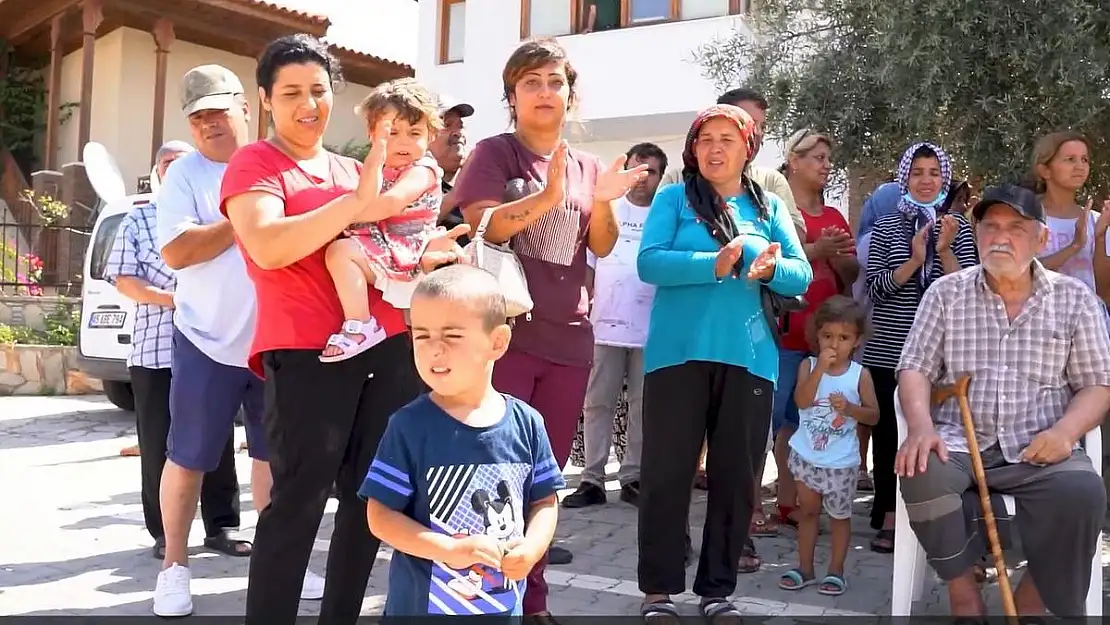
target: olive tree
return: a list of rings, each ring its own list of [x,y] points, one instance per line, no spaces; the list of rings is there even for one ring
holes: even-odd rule
[[[917,139],[935,140],[953,155],[958,175],[987,182],[1022,177],[1028,173],[1032,145],[1040,135],[1065,128],[1082,132],[1092,142],[1093,162],[1090,186],[1104,190],[1110,187],[1110,11],[1101,0],[904,0],[761,0],[747,21],[752,33],[738,29],[695,50],[696,61],[721,90],[743,84],[765,93],[771,102],[768,133],[783,137],[802,127],[826,132],[836,141],[836,161],[852,170],[890,176],[901,151]]]

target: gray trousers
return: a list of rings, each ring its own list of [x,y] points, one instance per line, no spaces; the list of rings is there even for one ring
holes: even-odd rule
[[[617,478],[622,486],[639,480],[642,439],[642,405],[644,374],[643,351],[639,349],[597,345],[594,349],[594,363],[589,376],[583,414],[583,444],[585,465],[581,480],[604,487],[605,467],[610,455],[614,420],[620,394],[627,380],[628,393],[627,444]]]
[[[989,488],[994,493],[1011,495],[1015,501],[1015,526],[1028,563],[1028,570],[1047,609],[1057,617],[1078,617],[1085,615],[1085,601],[1091,577],[1091,562],[1096,550],[1106,505],[1105,490],[1088,457],[1081,450],[1057,465],[1038,467],[1024,463],[1008,463],[996,445],[982,451],[984,469]],[[925,551],[930,564],[944,581],[957,578],[990,553],[970,457],[968,453],[950,452],[948,463],[942,463],[935,454],[930,455],[926,471],[911,478],[901,478],[901,490],[911,527]],[[1000,498],[992,495],[992,509],[999,520],[999,530],[1005,548],[1008,522]]]

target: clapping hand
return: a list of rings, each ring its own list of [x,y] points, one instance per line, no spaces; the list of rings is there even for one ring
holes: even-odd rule
[[[626,157],[622,156],[615,159],[611,166],[599,174],[594,190],[594,201],[605,202],[612,201],[625,195],[633,185],[644,178],[647,174],[648,164],[641,164],[629,169],[625,169]]]
[[[1089,233],[1089,217],[1093,207],[1093,199],[1089,198],[1086,203],[1076,223],[1072,244],[1075,248],[1080,249],[1084,248],[1087,244]]]
[[[500,569],[502,565],[502,547],[495,538],[482,534],[475,534],[456,538],[450,549],[442,562],[454,570],[463,570],[475,565],[483,565],[496,569]]]
[[[936,244],[936,252],[944,252],[949,250],[958,232],[959,224],[957,218],[951,215],[944,215],[940,220],[940,230]]]
[[[911,242],[912,257],[916,262],[924,264],[926,258],[926,245],[927,239],[931,225],[926,225],[916,233]]]
[[[747,276],[749,279],[760,280],[766,282],[771,280],[774,276],[780,251],[780,244],[776,242],[772,242],[754,259],[749,268]]]
[[[542,192],[550,202],[556,203],[563,201],[565,194],[566,171],[568,144],[563,140],[556,148],[552,156],[547,169],[545,186]]]
[[[722,279],[729,275],[743,254],[743,239],[740,237],[736,237],[718,251],[715,264],[715,274],[718,279]]]
[[[1095,230],[1094,234],[1096,238],[1103,237],[1106,233],[1108,228],[1110,228],[1110,199],[1108,199],[1103,202],[1101,211],[1098,215],[1095,226]]]

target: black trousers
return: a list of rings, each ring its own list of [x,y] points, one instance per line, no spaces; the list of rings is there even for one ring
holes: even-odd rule
[[[270,505],[259,514],[250,566],[246,605],[246,625],[294,625],[298,613],[299,595],[331,485],[335,482],[339,502],[327,561],[325,589],[318,622],[327,625],[354,625],[359,616],[369,577],[381,542],[369,532],[365,504],[357,495],[391,415],[422,393],[421,385],[414,365],[409,334],[400,334],[345,362],[319,363],[319,350],[279,350],[264,354],[266,402],[265,423],[273,481]]]
[[[686,590],[685,557],[688,513],[691,490],[703,439],[708,441],[707,463],[708,501],[700,555],[693,590],[701,597],[728,597],[734,592],[742,549],[748,538],[749,523],[755,506],[753,486],[765,449],[772,408],[773,384],[751,374],[744,368],[709,362],[690,362],[650,372],[645,378],[643,404],[643,462],[640,481],[638,536],[639,557],[638,570],[639,589],[646,594],[680,594]]]
[[[882,529],[885,515],[894,512],[896,507],[896,477],[894,471],[895,458],[898,448],[898,439],[894,397],[897,383],[895,370],[881,367],[869,367],[877,399],[880,415],[877,424],[872,427],[870,445],[873,461],[873,478],[875,491],[871,513],[870,526],[876,530]]]
[[[165,537],[160,507],[160,483],[166,459],[167,439],[171,416],[169,408],[171,369],[154,369],[134,366],[129,368],[135,400],[137,436],[139,440],[142,481],[141,498],[146,529],[156,541]],[[240,489],[236,471],[233,442],[230,437],[218,467],[203,477],[200,499],[201,513],[207,537],[213,537],[228,529],[237,529],[240,525]]]

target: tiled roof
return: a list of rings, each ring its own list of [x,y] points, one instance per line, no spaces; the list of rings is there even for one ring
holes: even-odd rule
[[[244,4],[256,6],[272,11],[296,17],[320,25],[326,25],[330,24],[330,20],[326,15],[292,8],[269,0],[237,0]]]
[[[338,52],[363,57],[383,65],[395,68],[399,70],[404,71],[410,74],[413,72],[413,68],[409,65],[391,60],[346,46],[332,44],[332,48]],[[259,0],[250,0],[254,2]]]

